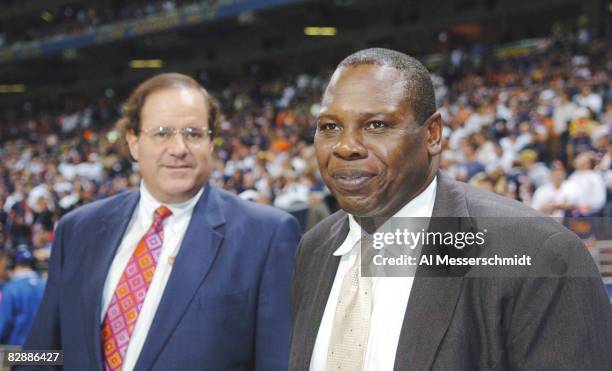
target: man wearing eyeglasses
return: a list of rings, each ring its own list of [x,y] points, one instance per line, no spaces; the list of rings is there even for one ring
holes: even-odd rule
[[[295,250],[301,230],[293,217],[270,207],[249,203],[208,183],[212,164],[212,140],[220,113],[213,99],[195,80],[181,74],[161,74],[146,81],[136,88],[127,101],[119,125],[124,132],[131,155],[138,163],[142,179],[140,189],[87,205],[65,216],[56,229],[50,265],[47,290],[24,349],[63,349],[65,370],[287,370],[290,314],[289,288]]]

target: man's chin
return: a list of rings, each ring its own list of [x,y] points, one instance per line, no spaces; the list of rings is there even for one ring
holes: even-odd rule
[[[359,196],[353,196],[351,197],[346,197],[338,198],[338,202],[341,208],[346,212],[356,217],[376,217],[377,211],[379,208],[377,202],[369,197]]]
[[[164,188],[163,191],[165,195],[167,200],[172,200],[172,203],[178,203],[186,201],[195,195],[200,190],[194,188],[193,184],[174,184]],[[174,183],[180,183],[179,181]]]

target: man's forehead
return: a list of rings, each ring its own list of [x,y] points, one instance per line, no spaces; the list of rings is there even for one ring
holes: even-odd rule
[[[357,65],[347,65],[337,68],[334,72],[330,80],[330,85],[334,85],[343,80],[350,79],[354,79],[358,80],[361,79],[379,81],[387,81],[392,80],[396,81],[401,80],[402,75],[402,71],[390,65],[366,64],[359,64]]]
[[[170,87],[157,90],[151,93],[146,98],[141,113],[141,118],[143,118],[153,111],[156,115],[164,113],[171,114],[177,114],[181,113],[185,114],[189,113],[208,114],[208,106],[206,102],[206,98],[202,92],[196,89],[187,87]]]
[[[394,106],[392,107],[387,107],[391,110],[396,109],[398,104],[402,103],[406,97],[406,83],[401,71],[391,66],[368,65],[343,66],[337,69],[334,73],[326,90],[322,100],[322,105],[327,106],[344,102],[353,102],[357,100],[363,103],[374,106]]]
[[[178,99],[181,103],[196,106],[198,106],[202,104],[206,105],[206,97],[204,91],[192,87],[180,86],[170,86],[155,90],[149,94],[145,101],[145,105],[148,100],[165,100],[169,96],[175,97],[173,99]],[[175,103],[170,103],[171,105]]]

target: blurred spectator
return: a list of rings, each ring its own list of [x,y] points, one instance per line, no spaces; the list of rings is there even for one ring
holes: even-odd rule
[[[566,176],[563,168],[559,167],[549,172],[550,182],[538,188],[535,192],[530,205],[535,209],[545,214],[555,217],[564,217],[566,209],[570,208],[570,196],[568,188],[563,186]]]
[[[459,165],[459,174],[457,179],[467,182],[475,175],[485,170],[484,165],[479,161],[477,157],[477,153],[478,145],[474,142],[465,137],[462,145],[462,149],[463,161]]]
[[[606,189],[602,175],[598,172],[593,170],[595,161],[593,152],[582,153],[577,156],[574,164],[575,170],[569,177],[566,182],[567,191],[570,196],[569,203],[575,216],[596,216],[602,209],[606,201]]]
[[[14,254],[13,260],[14,264],[11,275],[11,280],[3,287],[3,297],[0,303],[0,344],[18,345],[22,345],[25,340],[39,306],[42,299],[45,286],[45,282],[32,268],[34,259],[27,246],[20,246]]]
[[[536,188],[544,185],[549,182],[549,171],[548,167],[541,162],[538,162],[538,154],[534,150],[526,149],[521,151],[519,155],[519,160],[521,167],[521,169],[528,178],[531,184],[535,185]]]
[[[575,119],[578,111],[578,106],[573,102],[569,98],[568,94],[564,91],[560,91],[555,106],[553,115],[554,129],[555,134],[560,135],[567,131],[569,123]]]
[[[602,111],[602,106],[603,102],[602,97],[598,94],[593,92],[590,85],[585,83],[581,90],[580,94],[576,96],[576,103],[580,106],[587,108],[592,112],[599,115]]]
[[[9,257],[8,252],[4,250],[0,250],[0,303],[1,303],[3,295],[3,289],[5,285],[8,281],[10,277],[9,278],[8,263]]]

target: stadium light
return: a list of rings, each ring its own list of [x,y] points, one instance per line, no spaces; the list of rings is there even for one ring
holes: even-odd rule
[[[129,62],[129,66],[136,69],[139,68],[159,68],[163,67],[163,61],[159,59],[153,59],[149,60],[133,60]]]
[[[317,27],[312,26],[308,27],[304,27],[304,35],[309,36],[336,36],[337,34],[337,29],[334,27]]]
[[[49,23],[52,22],[54,18],[53,14],[46,10],[42,12],[41,13],[40,15],[43,20]]]
[[[0,93],[22,93],[26,91],[26,85],[22,84],[0,84]]]

